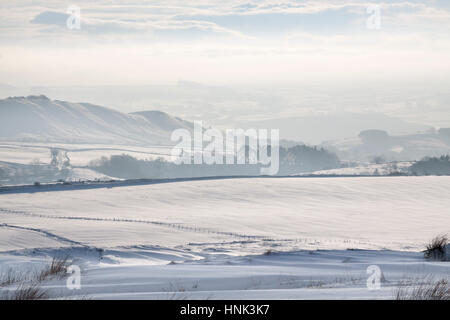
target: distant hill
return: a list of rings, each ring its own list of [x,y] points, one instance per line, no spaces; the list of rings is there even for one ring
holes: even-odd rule
[[[323,147],[336,153],[342,159],[348,160],[367,161],[378,163],[388,161],[414,161],[419,160],[425,157],[438,157],[444,154],[450,154],[450,135],[446,128],[442,128],[438,131],[430,131],[426,133],[399,135],[392,135],[385,131],[377,129],[367,130],[362,131],[357,138],[338,141],[332,141],[328,143],[324,143]]]
[[[374,128],[385,130],[392,134],[408,134],[427,131],[431,128],[430,126],[412,123],[395,118],[379,113],[350,113],[348,112],[324,115],[314,115],[296,116],[281,118],[275,118],[263,120],[250,120],[238,124],[245,128],[280,128],[280,138],[297,141],[303,141],[310,144],[319,144],[328,141],[336,141],[355,137],[363,130]]]
[[[128,114],[104,107],[87,103],[75,103],[57,100],[52,100],[45,96],[12,97],[0,100],[0,140],[10,140],[35,142],[86,143],[100,143],[138,145],[173,144],[170,140],[171,132],[177,128],[185,128],[191,131],[193,124],[189,122],[158,111],[147,111]]]
[[[179,128],[185,128],[193,131],[193,122],[186,121],[180,118],[171,116],[164,112],[160,111],[151,111],[145,111],[130,113],[131,115],[135,115],[143,117],[162,130],[167,131],[171,131],[175,130]]]

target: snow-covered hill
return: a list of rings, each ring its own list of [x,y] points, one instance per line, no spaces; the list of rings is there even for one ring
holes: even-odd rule
[[[450,211],[450,199],[448,195],[450,177],[429,177],[313,178],[296,177],[288,178],[262,178],[216,179],[155,184],[122,186],[112,183],[105,183],[102,188],[76,190],[73,186],[61,186],[61,191],[51,192],[43,186],[32,189],[24,187],[6,188],[0,190],[0,218],[3,223],[42,230],[91,246],[102,247],[141,245],[158,245],[166,247],[196,243],[195,248],[210,248],[212,243],[224,242],[221,247],[241,254],[245,252],[262,252],[275,246],[277,250],[290,250],[314,248],[331,249],[363,248],[368,249],[421,250],[428,240],[438,234],[449,233]],[[10,239],[0,236],[0,250],[7,250],[11,244]],[[24,248],[40,246],[35,242],[29,242]]]
[[[219,179],[116,187],[112,183],[101,188],[72,190],[49,191],[44,188],[34,193],[23,187],[0,191],[0,275],[13,268],[29,275],[32,270],[39,270],[54,257],[69,256],[81,270],[81,290],[68,290],[65,279],[50,279],[40,284],[52,298],[97,299],[312,299],[392,299],[397,288],[414,287],[418,281],[429,281],[431,274],[435,280],[448,279],[450,262],[426,260],[422,252],[428,240],[436,235],[449,232],[449,177],[307,178],[290,178]],[[379,268],[382,275],[380,290],[368,290],[369,266]],[[15,289],[18,283],[0,288],[0,295]]]
[[[191,129],[193,124],[159,111],[150,111],[127,114],[108,108],[88,103],[75,103],[50,99],[45,96],[40,96],[14,97],[0,100],[0,140],[10,140],[34,142],[88,143],[97,143],[139,145],[172,144],[170,139],[171,132],[176,128],[182,128]]]

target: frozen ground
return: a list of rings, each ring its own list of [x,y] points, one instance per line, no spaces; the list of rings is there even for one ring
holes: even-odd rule
[[[1,191],[0,196],[0,268],[29,270],[57,255],[69,254],[82,269],[82,290],[66,290],[63,279],[44,283],[54,297],[167,299],[190,298],[303,298],[392,298],[393,292],[400,282],[432,276],[438,278],[449,277],[450,262],[431,262],[424,259],[421,251],[428,240],[436,235],[449,232],[450,212],[450,177],[363,177],[357,178],[252,178],[207,180],[120,187],[106,184],[104,188],[27,193]],[[381,290],[371,291],[367,289],[367,267],[374,264],[380,267],[384,275]]]

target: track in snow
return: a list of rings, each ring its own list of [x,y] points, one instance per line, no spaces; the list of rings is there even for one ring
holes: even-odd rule
[[[86,245],[80,242],[75,241],[55,234],[45,230],[36,228],[26,227],[8,224],[6,223],[2,223],[1,225],[0,223],[0,227],[4,227],[9,228],[31,231],[43,234],[48,237],[61,242],[67,243],[73,245],[86,246]]]

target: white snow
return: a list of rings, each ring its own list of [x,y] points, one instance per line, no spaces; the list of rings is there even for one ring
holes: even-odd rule
[[[49,166],[51,161],[51,149],[57,149],[67,153],[67,156],[70,160],[70,167],[68,168],[63,180],[67,181],[90,180],[109,180],[113,178],[87,168],[91,161],[98,160],[103,157],[126,154],[140,160],[162,158],[170,161],[174,159],[171,154],[172,146],[150,146],[146,147],[96,144],[77,144],[24,142],[12,141],[5,141],[0,143],[0,185],[31,184],[37,181],[42,182],[53,182],[59,179],[57,175],[61,172],[53,167],[41,168],[46,165]],[[40,167],[33,167],[36,165],[40,165]]]
[[[93,190],[77,190],[54,192],[0,194],[0,214],[4,222],[40,228],[44,225],[40,221],[45,219],[45,229],[59,231],[51,221],[64,226],[64,234],[73,239],[72,232],[80,232],[79,228],[70,228],[74,223],[71,218],[77,218],[76,223],[85,223],[92,228],[99,224],[99,229],[92,240],[90,234],[83,235],[85,244],[94,246],[117,245],[136,245],[132,237],[119,237],[112,243],[106,243],[98,232],[120,232],[125,228],[138,228],[143,224],[149,231],[162,226],[171,232],[180,231],[187,236],[175,237],[180,245],[189,242],[190,234],[208,234],[212,237],[236,239],[260,239],[283,240],[282,248],[308,248],[312,242],[314,247],[340,249],[351,247],[374,249],[419,250],[430,237],[447,232],[450,218],[450,199],[447,195],[450,187],[450,177],[374,177],[370,178],[270,178],[226,179],[195,181],[124,187],[101,188]],[[102,224],[115,220],[131,220],[127,223],[118,222],[102,229]],[[149,238],[149,244],[153,243],[154,239]]]
[[[66,280],[50,280],[43,283],[42,288],[50,291],[52,297],[68,299],[218,299],[392,299],[398,287],[436,279],[449,279],[449,262],[425,262],[422,254],[409,252],[357,250],[329,250],[285,252],[268,255],[250,255],[242,257],[231,256],[226,254],[192,253],[182,250],[153,247],[138,246],[134,247],[123,247],[101,251],[88,248],[74,248],[64,250],[64,255],[68,253],[76,259],[73,263],[81,267],[81,290],[69,290],[66,286]],[[25,270],[37,270],[53,255],[61,254],[60,252],[43,249],[31,251],[18,251],[12,253],[0,253],[0,261],[8,266]],[[374,265],[381,269],[379,290],[369,290],[367,268]]]
[[[379,164],[368,163],[360,164],[356,166],[340,168],[325,170],[321,170],[308,173],[304,173],[301,175],[308,175],[312,174],[317,175],[373,175],[388,175],[392,173],[408,173],[408,168],[415,162],[409,161],[398,161],[400,162],[395,162]]]
[[[69,291],[62,280],[45,283],[56,297],[129,298],[133,299],[216,298],[305,298],[392,298],[393,291],[402,281],[431,276],[439,278],[448,277],[450,270],[449,262],[431,262],[424,259],[421,251],[429,240],[438,234],[449,233],[450,218],[449,177],[298,178],[252,178],[207,180],[120,187],[106,184],[104,188],[59,191],[11,193],[4,189],[0,195],[0,269],[9,266],[27,267],[25,261],[37,261],[41,263],[58,254],[70,254],[82,268],[82,291]],[[372,264],[379,265],[385,278],[381,290],[371,291],[367,289],[367,267]],[[263,255],[268,249],[275,254]]]
[[[89,145],[83,144],[44,143],[27,143],[9,141],[0,143],[0,159],[4,162],[22,164],[27,165],[36,162],[43,164],[49,164],[51,160],[50,151],[53,147],[67,152],[71,165],[78,166],[86,166],[93,160],[97,160],[103,156],[108,157],[115,155],[127,154],[139,159],[154,159],[160,157],[169,160],[172,158],[171,154],[172,146],[153,146],[145,147],[129,146],[111,145],[93,144]]]
[[[182,128],[191,129],[192,124],[188,122],[159,111],[149,111],[130,114],[126,114],[112,109],[87,103],[74,103],[57,100],[51,100],[44,96],[30,96],[26,97],[11,97],[0,101],[0,140],[16,140],[32,142],[89,143],[95,142],[99,143],[132,145],[171,144],[170,137],[172,131],[176,128]]]

